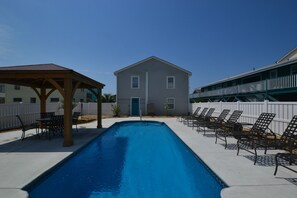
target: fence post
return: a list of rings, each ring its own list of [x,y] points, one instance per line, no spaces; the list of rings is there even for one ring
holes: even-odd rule
[[[223,107],[222,102],[221,100],[219,104],[220,104],[220,112],[222,112],[222,105]]]
[[[236,104],[236,110],[240,110],[240,101],[237,101]]]
[[[268,100],[264,100],[263,105],[264,105],[263,110],[264,112],[268,113]]]

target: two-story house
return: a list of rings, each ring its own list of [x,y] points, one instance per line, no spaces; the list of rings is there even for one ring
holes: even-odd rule
[[[126,115],[137,116],[141,114],[144,115],[179,115],[188,113],[189,97],[189,77],[191,76],[191,72],[159,58],[154,56],[152,56],[114,72],[117,79],[117,103],[121,110],[121,114]]]

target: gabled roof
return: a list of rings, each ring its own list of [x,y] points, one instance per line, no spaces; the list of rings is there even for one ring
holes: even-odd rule
[[[172,67],[179,70],[184,72],[188,74],[190,77],[192,74],[191,72],[180,67],[169,62],[159,58],[155,56],[150,56],[152,57],[149,57],[145,59],[128,66],[114,72],[114,75],[116,75],[121,72],[126,70],[137,66],[141,64],[150,60],[156,60]]]
[[[276,62],[277,63],[281,63],[286,61],[290,61],[296,59],[297,59],[297,47],[295,48],[288,53]]]
[[[0,70],[11,70],[28,71],[45,71],[43,70],[50,71],[72,71],[72,70],[55,64],[49,63],[47,64],[38,64],[28,65],[10,66],[6,66],[0,67]]]
[[[32,86],[36,88],[44,87],[48,88],[55,87],[48,79],[52,79],[56,80],[56,83],[63,87],[64,85],[64,79],[70,78],[80,83],[78,88],[100,88],[102,89],[105,85],[92,79],[77,72],[71,69],[54,64],[50,63],[46,64],[23,65],[17,66],[8,66],[0,67],[0,83],[14,84],[19,85],[28,86]]]

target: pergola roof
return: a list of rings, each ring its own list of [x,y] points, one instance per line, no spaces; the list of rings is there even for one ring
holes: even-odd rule
[[[54,85],[46,79],[51,79],[55,81],[60,87],[63,87],[64,79],[66,78],[70,78],[74,80],[74,82],[80,82],[77,88],[100,88],[102,89],[105,85],[92,79],[74,71],[74,70],[70,69],[54,64],[38,64],[34,65],[26,65],[16,66],[0,67],[0,83],[14,84],[38,88],[44,87],[47,88],[54,88]]]
[[[52,64],[38,64],[34,65],[24,65],[18,66],[0,67],[0,83],[19,85],[30,87],[35,91],[38,96],[40,100],[40,112],[46,112],[46,99],[53,91],[58,90],[64,99],[64,146],[69,146],[73,145],[72,132],[72,99],[76,89],[79,88],[86,88],[88,89],[97,96],[97,127],[100,128],[102,127],[101,101],[101,97],[102,89],[105,85],[70,69],[58,65]],[[50,88],[50,91],[45,91]]]

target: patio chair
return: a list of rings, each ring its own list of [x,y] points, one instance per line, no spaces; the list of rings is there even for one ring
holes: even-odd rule
[[[47,120],[45,119],[49,119],[56,114],[55,113],[55,112],[41,112],[40,114],[40,118],[41,120],[43,119]],[[46,121],[40,121],[39,122],[39,127],[41,131],[41,135],[42,134],[47,131],[47,125]]]
[[[272,113],[261,113],[261,114],[253,125],[251,129],[247,131],[241,130],[236,130],[231,133],[233,133],[233,137],[237,139],[237,156],[239,153],[240,149],[242,149],[250,153],[254,154],[256,153],[248,149],[250,148],[254,149],[256,144],[257,143],[261,141],[266,136],[270,136],[274,134],[272,132],[268,127],[274,118],[276,114]]]
[[[215,131],[215,136],[216,138],[215,141],[216,144],[218,139],[219,139],[225,142],[225,150],[227,147],[227,137],[232,135],[232,131],[237,130],[241,127],[240,126],[237,122],[237,121],[243,112],[244,111],[238,110],[234,110],[232,114],[230,116],[226,122],[222,122],[221,124],[214,125],[212,126]]]
[[[79,112],[74,112],[72,116],[72,125],[75,125],[76,126],[76,130],[78,133],[77,123],[78,125],[78,119],[81,113]]]
[[[21,125],[22,131],[21,140],[24,140],[25,139],[25,135],[26,131],[30,130],[31,129],[36,129],[36,135],[40,136],[39,135],[39,127],[37,122],[32,122],[26,121],[26,120],[23,116],[19,115],[16,115],[16,116],[19,121]]]
[[[205,116],[196,117],[193,121],[192,126],[193,130],[194,129],[196,125],[197,128],[198,133],[199,132],[198,128],[200,125],[201,124],[207,122],[209,122],[213,113],[215,110],[215,108],[210,108],[206,114],[205,115]]]
[[[186,126],[190,126],[190,123],[192,123],[194,119],[198,117],[198,118],[204,116],[205,116],[206,112],[207,112],[208,108],[204,108],[201,112],[200,114],[193,115],[188,117],[185,119],[184,119],[183,123],[186,124],[188,125]]]
[[[224,109],[220,114],[218,117],[210,117],[210,120],[208,121],[202,122],[199,124],[199,128],[203,128],[204,134],[204,136],[206,132],[206,128],[210,129],[214,129],[218,126],[222,124],[229,113],[231,111],[228,109]]]
[[[58,135],[63,136],[64,126],[64,115],[54,115],[56,116],[52,116],[49,123],[47,127],[48,127],[48,132],[47,130],[48,136],[48,137],[50,140],[52,135],[53,136]]]

